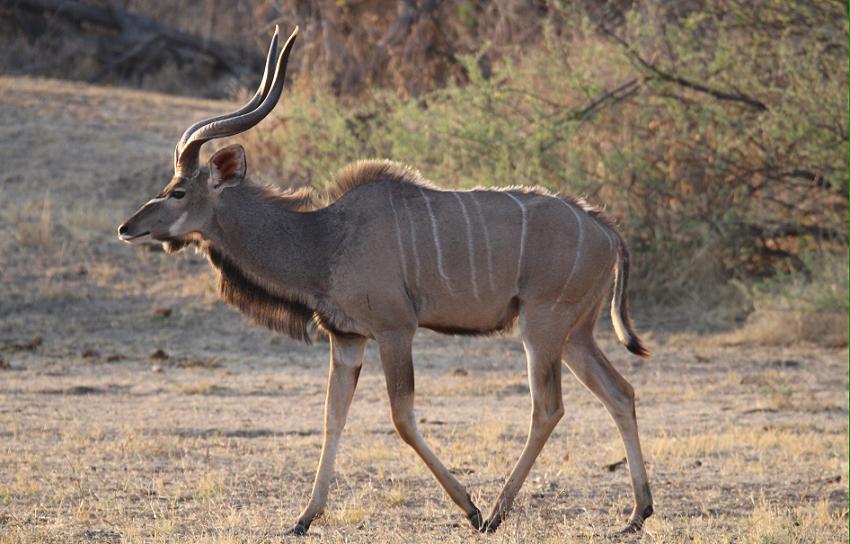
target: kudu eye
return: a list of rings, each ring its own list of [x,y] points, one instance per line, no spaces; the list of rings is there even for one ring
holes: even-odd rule
[[[170,192],[170,196],[173,198],[178,199],[182,199],[185,195],[185,190],[181,189],[175,189]]]

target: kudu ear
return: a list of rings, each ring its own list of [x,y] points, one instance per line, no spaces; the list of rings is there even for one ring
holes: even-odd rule
[[[210,158],[209,162],[210,176],[209,181],[211,186],[216,189],[234,186],[242,182],[247,172],[247,166],[245,150],[241,145],[235,144],[223,148],[219,150]]]

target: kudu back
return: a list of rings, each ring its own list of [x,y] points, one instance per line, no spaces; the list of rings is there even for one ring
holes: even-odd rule
[[[367,340],[378,342],[395,429],[418,454],[477,531],[494,531],[504,518],[541,449],[564,412],[561,393],[561,362],[604,403],[622,434],[636,503],[624,532],[640,531],[653,506],[638,437],[633,390],[599,350],[593,336],[595,323],[613,285],[611,315],[618,338],[633,354],[648,356],[628,317],[629,256],[623,239],[601,213],[582,202],[534,188],[519,187],[450,192],[436,188],[410,167],[387,161],[360,161],[344,169],[327,195],[279,190],[249,180],[243,147],[234,144],[217,151],[203,168],[198,159],[203,142],[244,132],[268,115],[281,97],[287,61],[297,34],[297,28],[278,55],[278,32],[272,39],[262,80],[254,97],[239,110],[194,124],[182,135],[174,151],[174,175],[165,188],[117,229],[121,240],[136,243],[153,238],[171,253],[192,246],[205,254],[217,272],[220,295],[259,324],[309,342],[312,327],[329,336],[331,351],[323,449],[310,500],[289,534],[304,534],[325,505],[340,437],[358,377]],[[412,339],[419,326],[450,334],[489,334],[505,330],[518,320],[526,352],[532,404],[529,440],[486,520],[461,484],[425,443],[415,424]]]

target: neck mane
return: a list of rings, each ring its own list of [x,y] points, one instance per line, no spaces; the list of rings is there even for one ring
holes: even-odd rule
[[[327,213],[321,210],[312,191],[283,191],[245,181],[241,186],[225,189],[221,194],[212,226],[206,240],[199,245],[218,275],[218,292],[223,299],[258,324],[301,341],[310,342],[311,332],[317,329],[328,329],[325,319],[329,272],[328,249],[337,235],[328,228]]]
[[[305,302],[294,297],[272,292],[267,287],[240,268],[238,264],[212,243],[205,246],[205,251],[209,261],[218,273],[218,292],[225,302],[234,306],[258,324],[275,331],[286,334],[294,339],[310,343],[310,331],[321,322],[316,320],[317,312]]]

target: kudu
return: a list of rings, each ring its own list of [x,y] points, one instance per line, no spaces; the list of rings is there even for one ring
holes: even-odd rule
[[[218,274],[220,296],[259,323],[306,341],[312,326],[329,335],[331,349],[322,452],[310,499],[290,534],[304,534],[325,506],[339,440],[358,379],[367,339],[378,342],[395,430],[418,454],[477,531],[494,531],[504,519],[541,449],[564,412],[561,391],[561,361],[606,405],[624,441],[635,502],[625,531],[639,531],[653,507],[638,436],[633,389],[604,356],[594,340],[594,327],[612,284],[611,315],[617,336],[633,354],[648,357],[629,320],[627,289],[630,259],[623,239],[601,213],[584,204],[534,188],[482,189],[455,192],[436,189],[410,168],[387,161],[360,161],[344,169],[322,202],[303,192],[281,191],[247,180],[245,151],[235,144],[215,152],[205,169],[198,166],[202,143],[248,130],[269,114],[281,95],[287,61],[297,33],[297,28],[277,56],[277,30],[271,42],[262,83],[253,98],[238,111],[196,123],[183,134],[174,152],[174,176],[166,187],[117,229],[122,241],[136,242],[150,238],[163,243],[169,253],[191,245],[205,254]],[[488,518],[484,520],[464,487],[436,456],[417,429],[414,413],[414,376],[411,345],[418,326],[450,334],[491,334],[508,328],[518,319],[526,354],[532,406],[528,439]]]

